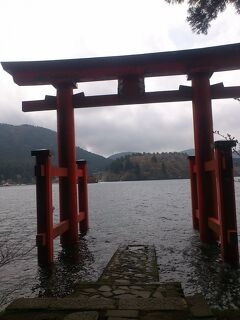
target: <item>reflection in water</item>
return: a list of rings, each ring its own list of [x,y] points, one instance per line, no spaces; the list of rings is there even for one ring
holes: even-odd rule
[[[234,268],[222,262],[220,254],[220,248],[215,245],[203,245],[199,242],[198,238],[194,236],[189,240],[189,246],[185,249],[183,254],[185,257],[187,262],[187,266],[195,275],[192,279],[192,285],[196,291],[201,292],[213,307],[218,308],[240,306],[239,294],[240,282],[240,268]]]
[[[59,251],[58,257],[56,261],[52,266],[43,268],[44,267],[39,267],[38,275],[39,279],[39,284],[32,289],[37,292],[39,297],[47,297],[54,296],[61,297],[65,296],[71,292],[74,288],[74,284],[80,281],[85,278],[87,272],[91,272],[87,268],[94,262],[94,258],[87,246],[87,242],[84,238],[80,238],[78,243],[74,246],[61,248],[63,249]]]

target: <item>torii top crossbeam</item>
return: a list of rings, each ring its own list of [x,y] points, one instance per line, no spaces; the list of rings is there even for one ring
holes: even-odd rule
[[[60,81],[83,82],[102,80],[110,80],[117,79],[132,74],[142,77],[147,77],[188,74],[197,69],[213,72],[240,69],[240,43],[227,45],[206,48],[167,52],[124,56],[120,56],[97,58],[91,58],[51,61],[7,62],[2,63],[3,69],[12,75],[15,82],[19,85],[41,85],[54,84]]]
[[[57,87],[62,83],[75,84],[79,82],[97,81],[118,79],[118,94],[91,96],[85,97],[83,93],[73,95],[73,108],[80,108],[134,104],[162,102],[192,101],[192,87],[180,86],[178,90],[150,92],[145,92],[144,85],[144,77],[150,77],[176,75],[182,75],[187,74],[191,79],[192,73],[206,73],[210,75],[214,72],[240,69],[240,43],[227,45],[206,48],[168,52],[136,55],[78,59],[45,61],[11,62],[3,62],[2,65],[5,71],[11,74],[15,82],[19,85],[53,85]],[[28,112],[32,111],[51,110],[57,110],[57,102],[56,97],[45,96],[45,100],[23,102],[23,111]],[[240,87],[232,87],[224,88],[223,84],[211,86],[211,99],[232,98],[236,98],[240,96]]]

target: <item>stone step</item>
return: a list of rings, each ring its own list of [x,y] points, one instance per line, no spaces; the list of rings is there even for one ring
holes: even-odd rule
[[[136,297],[115,299],[107,298],[94,298],[90,299],[86,298],[71,298],[67,297],[65,298],[21,298],[16,300],[8,306],[6,310],[14,312],[39,310],[51,311],[74,310],[83,310],[87,311],[94,310],[98,311],[103,310],[129,310],[150,311],[154,310],[165,311],[183,311],[187,310],[187,304],[184,298],[177,297],[157,298],[134,298]]]
[[[129,298],[119,298],[119,299],[99,297],[98,298],[80,297],[54,298],[21,298],[16,300],[7,307],[6,311],[0,318],[2,320],[10,320],[21,319],[30,320],[34,319],[43,320],[53,319],[76,320],[125,320],[129,319],[134,320],[156,320],[160,319],[167,320],[182,320],[189,319],[216,320],[203,298],[199,295],[187,298],[178,296],[174,297],[171,292],[170,296],[160,297],[138,298],[133,296]]]

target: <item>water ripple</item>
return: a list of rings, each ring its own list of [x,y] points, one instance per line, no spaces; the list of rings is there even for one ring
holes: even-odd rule
[[[59,241],[55,240],[55,265],[49,269],[41,269],[37,267],[36,254],[36,248],[20,260],[15,261],[0,269],[1,289],[1,295],[6,296],[7,292],[13,291],[8,297],[8,301],[18,296],[63,296],[69,293],[73,288],[75,283],[81,280],[90,280],[94,281],[98,278],[114,252],[120,244],[126,243],[145,244],[154,244],[156,248],[161,281],[182,281],[185,293],[190,294],[198,292],[202,292],[210,304],[216,307],[240,306],[240,271],[222,264],[219,249],[215,246],[201,246],[198,233],[192,229],[189,180],[171,180],[169,181],[155,181],[102,183],[89,185],[90,230],[86,238],[80,238],[77,247],[62,250],[59,245]],[[6,241],[12,247],[18,247],[25,250],[34,246],[36,229],[35,198],[35,186],[30,186],[1,188],[0,201],[0,216],[1,228],[0,241]],[[54,184],[54,220],[58,222],[58,187]],[[240,200],[240,184],[236,182],[237,206]]]

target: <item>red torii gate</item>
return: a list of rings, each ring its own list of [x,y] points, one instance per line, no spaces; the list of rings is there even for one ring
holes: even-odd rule
[[[211,99],[235,98],[240,96],[240,87],[226,87],[222,84],[210,85],[210,77],[215,72],[240,69],[240,43],[229,45],[198,49],[126,56],[50,61],[20,62],[2,62],[3,69],[12,75],[15,82],[19,85],[53,85],[57,91],[56,97],[50,96],[45,96],[45,100],[35,101],[23,101],[23,112],[47,110],[57,110],[58,155],[59,161],[59,168],[52,168],[50,162],[50,155],[48,151],[36,151],[32,153],[37,157],[36,174],[37,178],[38,244],[38,255],[40,264],[52,263],[53,259],[53,238],[60,234],[62,244],[75,244],[78,239],[78,222],[82,233],[86,232],[88,227],[87,206],[86,171],[81,163],[76,164],[74,128],[74,108],[80,108],[181,101],[192,101],[193,109],[194,136],[195,146],[195,157],[190,159],[193,212],[193,223],[195,228],[199,229],[201,242],[208,243],[220,238],[223,259],[233,264],[239,264],[235,201],[233,180],[231,151],[232,143],[226,142],[217,143],[214,151],[212,110]],[[169,76],[172,75],[187,75],[193,86],[180,86],[178,90],[151,92],[145,92],[144,83],[144,77]],[[100,81],[103,80],[118,80],[118,94],[85,97],[83,93],[73,94],[73,90],[78,82]],[[60,177],[60,223],[53,228],[52,221],[52,210],[50,186],[51,179],[54,175]],[[77,179],[78,183],[79,202],[76,187]]]

